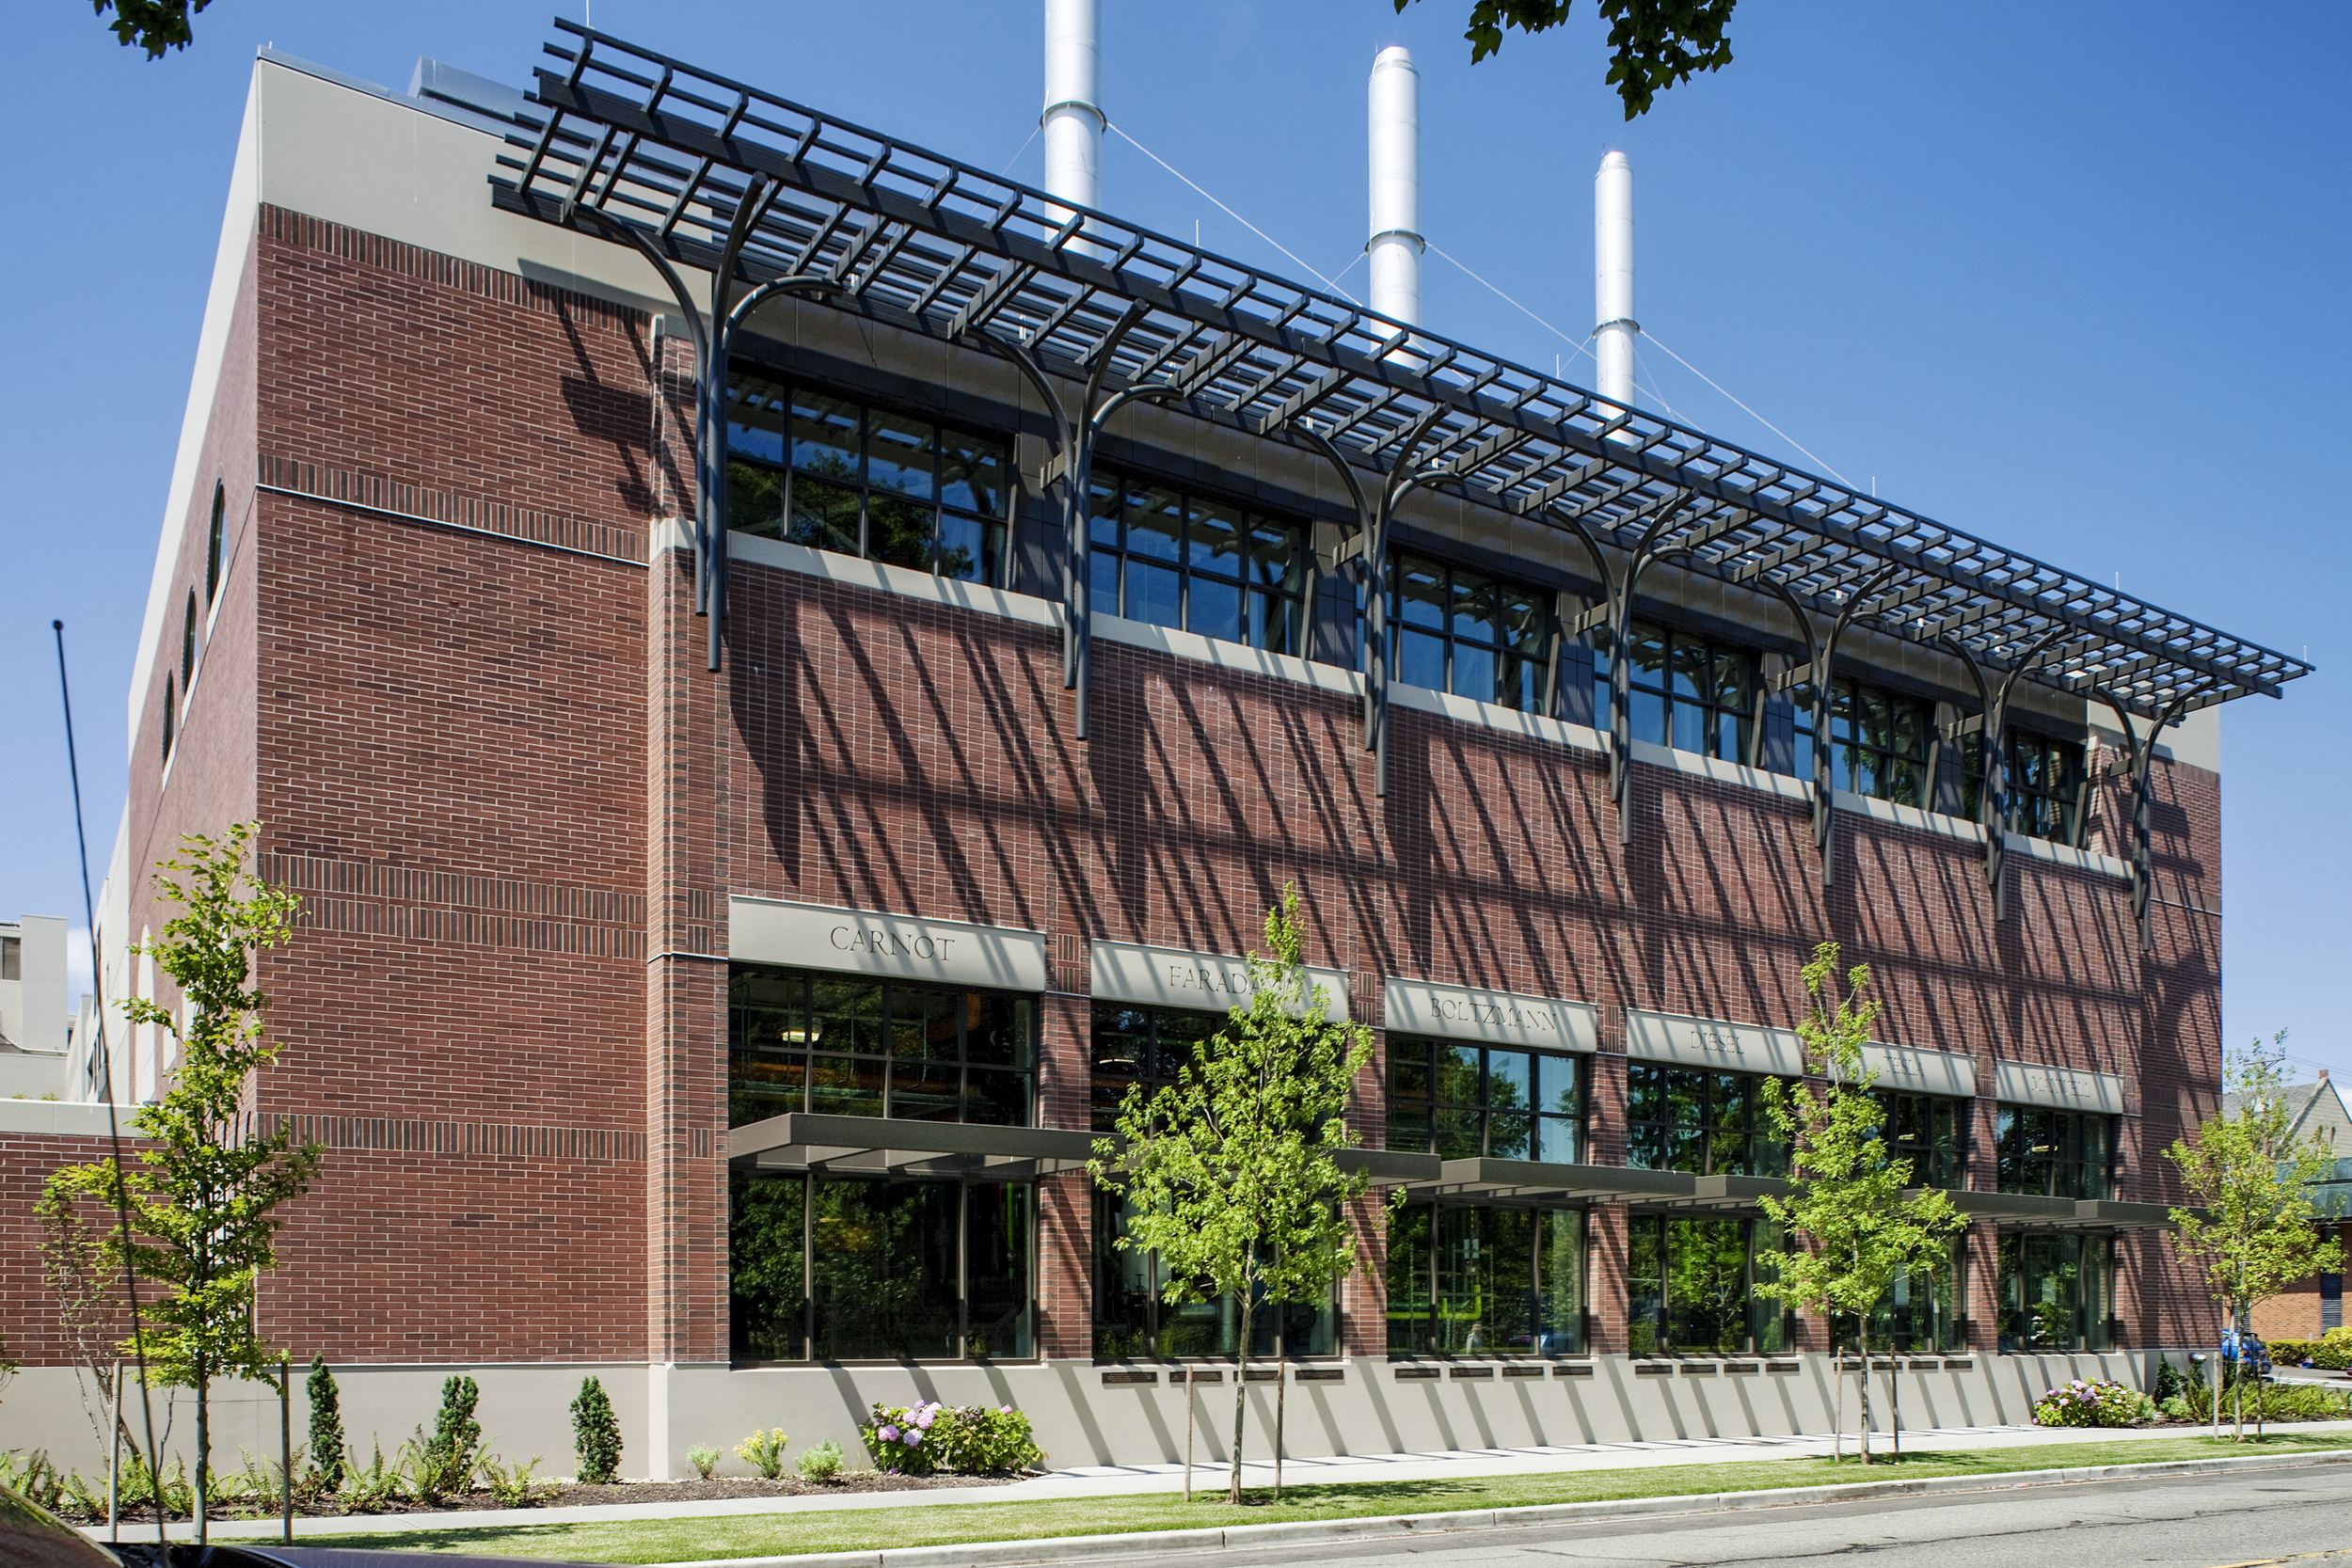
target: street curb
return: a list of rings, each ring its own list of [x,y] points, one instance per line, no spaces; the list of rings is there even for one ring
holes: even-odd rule
[[[1322,1521],[1077,1536],[794,1556],[692,1560],[652,1565],[656,1568],[993,1568],[996,1565],[1053,1562],[1447,1533],[1607,1518],[1749,1510],[2124,1479],[2197,1475],[2352,1464],[2352,1449],[2290,1454],[2230,1456],[2212,1459],[2015,1471],[1996,1475],[1878,1481]]]

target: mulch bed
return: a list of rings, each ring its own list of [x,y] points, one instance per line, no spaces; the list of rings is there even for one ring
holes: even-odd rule
[[[1008,1485],[1023,1477],[944,1475],[912,1476],[864,1470],[844,1472],[831,1483],[811,1483],[790,1477],[772,1481],[755,1478],[720,1478],[662,1482],[642,1481],[609,1484],[563,1484],[534,1504],[534,1508],[800,1497]],[[390,1516],[499,1510],[501,1506],[486,1491],[450,1497],[437,1504],[407,1502],[387,1504],[361,1516]],[[342,1517],[352,1512],[336,1503],[323,1508],[296,1508],[297,1517]],[[221,1513],[216,1518],[275,1517],[271,1511]],[[72,1522],[87,1524],[103,1521],[79,1517],[70,1507],[59,1512]],[[125,1522],[135,1517],[152,1519],[150,1510],[124,1511]],[[185,1515],[173,1514],[174,1522],[184,1522]]]

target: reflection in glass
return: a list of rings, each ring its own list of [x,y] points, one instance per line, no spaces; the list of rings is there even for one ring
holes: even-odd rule
[[[1584,1215],[1574,1210],[1414,1205],[1395,1212],[1391,1224],[1387,1271],[1390,1355],[1433,1354],[1484,1356],[1579,1354],[1583,1347]]]

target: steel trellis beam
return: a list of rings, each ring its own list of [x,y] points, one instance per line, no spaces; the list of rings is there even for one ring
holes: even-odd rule
[[[2011,669],[2016,649],[2058,626],[2074,645],[2061,664],[2034,668],[2026,678],[2154,719],[2185,692],[2192,706],[2280,689],[2310,666],[1694,431],[1633,410],[1606,410],[1589,392],[1422,331],[1402,336],[1350,305],[1098,213],[1078,214],[1044,194],[601,34],[562,23],[536,96],[550,112],[493,177],[499,204],[548,221],[572,221],[584,201],[598,230],[643,230],[675,263],[709,265],[755,175],[797,194],[753,222],[739,256],[747,277],[783,276],[853,244],[869,248],[845,308],[934,336],[956,318],[1003,314],[1034,329],[1026,352],[1054,375],[1085,363],[1099,321],[1138,305],[1134,360],[1194,356],[1187,364],[1191,413],[1248,430],[1276,430],[1311,408],[1328,432],[1377,453],[1418,426],[1458,463],[1423,478],[1479,504],[1528,512],[1612,477],[1738,508],[1781,536],[1771,547],[1810,595],[1808,562],[1857,555],[1900,570],[1884,592],[1898,609],[1932,608],[1877,629],[1923,645],[1985,619],[2003,638],[1966,636],[1974,657]],[[1758,577],[1740,534],[1729,550],[1685,557],[1685,570],[1755,585]],[[852,210],[871,220],[844,242],[840,219]],[[1113,391],[1131,379],[1124,363],[1104,382]]]

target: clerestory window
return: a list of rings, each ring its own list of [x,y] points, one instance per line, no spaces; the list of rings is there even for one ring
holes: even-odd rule
[[[731,530],[994,586],[1007,586],[1009,464],[1006,443],[808,388],[737,372],[728,390],[728,526]]]

